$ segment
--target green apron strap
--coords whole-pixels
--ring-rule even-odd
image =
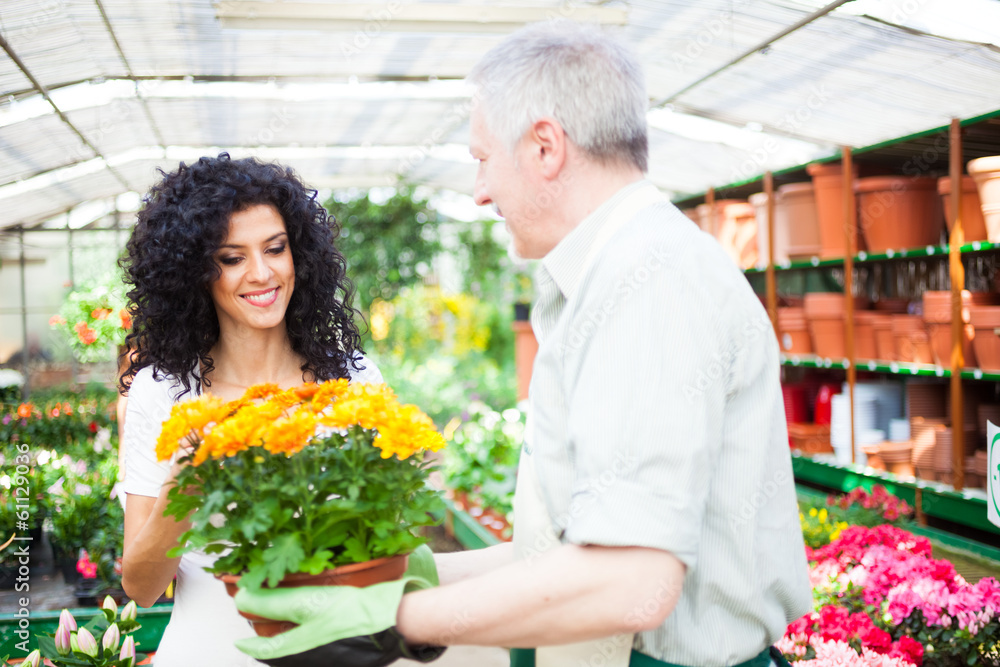
[[[778,667],[789,667],[787,663],[778,651],[769,648],[757,656],[733,667],[769,667],[773,656]],[[535,653],[534,649],[515,648],[510,650],[510,667],[535,667]],[[630,658],[629,667],[683,667],[656,659],[633,650]]]

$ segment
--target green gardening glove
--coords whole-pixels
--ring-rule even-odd
[[[438,578],[432,552],[423,544],[409,556],[408,568],[402,579],[361,588],[342,586],[247,590],[241,589],[234,598],[239,611],[274,619],[295,622],[297,627],[271,638],[255,637],[236,641],[237,648],[246,654],[273,667],[326,667],[333,665],[348,667],[383,667],[402,657],[428,663],[443,654],[445,647],[408,645],[395,629],[398,606],[405,593],[436,586]]]

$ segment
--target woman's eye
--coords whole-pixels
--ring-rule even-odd
[[[219,260],[223,265],[231,266],[236,265],[240,261],[240,257],[224,257]]]
[[[285,251],[286,247],[283,243],[282,245],[278,246],[268,249],[268,253],[275,255],[280,255]]]

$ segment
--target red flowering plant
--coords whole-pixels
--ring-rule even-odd
[[[854,647],[859,653],[879,654],[930,667],[957,665],[1000,664],[1000,586],[994,578],[985,578],[972,586],[947,561],[932,558],[930,541],[892,526],[863,527],[854,525],[828,546],[808,551],[814,596],[819,611],[791,624],[780,646],[791,660],[811,659],[819,655],[819,645],[824,642],[842,642]],[[838,651],[824,647],[831,656]]]
[[[123,344],[126,333],[131,329],[132,319],[127,307],[121,277],[112,274],[102,280],[74,290],[68,294],[58,314],[49,319],[50,326],[61,333],[77,359],[82,362],[111,361],[115,359],[118,347]]]
[[[913,516],[915,510],[909,504],[893,495],[883,485],[875,484],[870,493],[860,486],[847,493],[839,496],[828,496],[826,505],[840,510],[842,514],[839,518],[852,525],[874,526],[884,524],[901,525]]]

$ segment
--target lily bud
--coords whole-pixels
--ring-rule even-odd
[[[69,655],[72,649],[71,642],[71,632],[69,627],[60,622],[54,637],[55,645],[58,652],[61,656],[65,656]]]
[[[112,623],[108,628],[103,636],[102,643],[105,650],[113,652],[118,649],[120,638],[120,631],[117,623]]]
[[[109,594],[105,599],[101,607],[112,612],[112,617],[117,614],[118,608],[117,604],[113,598]]]
[[[65,625],[71,632],[75,632],[78,628],[77,623],[74,618],[67,609],[63,609],[60,615],[59,624],[61,625]]]
[[[98,653],[98,648],[96,640],[92,634],[85,628],[80,628],[76,634],[76,638],[78,647],[76,650],[91,657],[96,657]]]
[[[78,641],[76,633],[72,633],[70,639],[71,652],[79,652],[80,650]]]
[[[136,653],[134,637],[131,635],[127,635],[122,643],[121,651],[119,656],[119,660],[130,660],[129,665],[130,667],[134,666]]]
[[[26,656],[25,660],[21,663],[20,667],[39,667],[41,657],[39,649],[35,649],[30,653]]]
[[[125,622],[130,620],[134,622],[137,618],[137,606],[134,600],[127,603],[121,612],[121,621]]]

